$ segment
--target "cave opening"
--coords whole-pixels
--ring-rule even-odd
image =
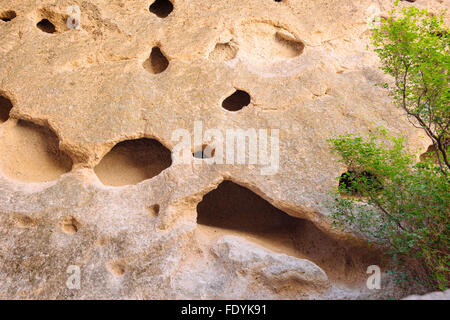
[[[222,236],[231,234],[239,236],[264,247],[272,251],[310,260],[315,263],[325,271],[331,279],[348,283],[364,279],[367,266],[378,261],[379,255],[368,249],[355,246],[349,246],[347,242],[335,239],[321,230],[313,223],[308,220],[294,217],[279,209],[249,189],[229,180],[224,180],[217,188],[206,194],[197,206],[197,226],[200,236],[212,243]]]

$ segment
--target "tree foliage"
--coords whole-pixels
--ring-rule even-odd
[[[449,212],[450,196],[449,183],[438,167],[431,162],[414,163],[415,158],[406,151],[404,137],[392,137],[384,129],[378,131],[365,137],[358,135],[349,135],[330,140],[333,151],[341,156],[343,163],[354,173],[350,184],[341,184],[330,207],[334,224],[340,228],[356,230],[372,241],[388,248],[390,252],[399,262],[403,256],[417,259],[429,276],[422,279],[431,287],[448,288],[450,279],[450,228]],[[359,196],[357,197],[342,197],[341,194],[350,194]],[[357,174],[364,171],[371,174]]]
[[[450,206],[449,181],[449,135],[450,117],[449,68],[450,64],[449,47],[449,29],[444,25],[443,14],[436,16],[414,7],[408,7],[399,11],[394,9],[388,18],[382,20],[381,25],[372,30],[372,44],[381,61],[383,71],[393,77],[393,82],[383,84],[389,91],[396,105],[402,109],[412,124],[424,130],[434,146],[436,161],[415,162],[416,157],[407,152],[405,138],[392,136],[382,128],[366,136],[348,135],[329,140],[332,152],[338,154],[349,171],[344,175],[332,201],[329,205],[335,225],[345,229],[355,230],[375,242],[387,247],[397,261],[407,258],[417,260],[426,272],[422,278],[431,288],[448,289],[450,282],[450,229],[449,210]],[[353,195],[342,198],[342,194]]]
[[[406,7],[398,12],[395,8],[388,18],[383,20],[378,28],[372,29],[372,44],[381,61],[383,71],[394,78],[394,84],[385,83],[383,87],[388,88],[396,104],[405,111],[412,124],[424,130],[426,134],[432,141],[441,170],[445,175],[450,167],[448,156],[450,144],[449,134],[450,124],[450,95],[449,84],[450,76],[449,72],[450,62],[450,36],[448,27],[443,24],[443,12],[438,16],[432,14],[425,9],[421,10],[414,7]]]

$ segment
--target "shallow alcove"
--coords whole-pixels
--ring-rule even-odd
[[[10,112],[13,106],[11,102],[8,98],[1,96],[0,97],[0,123],[2,123],[8,120]]]
[[[231,41],[227,43],[218,43],[216,44],[214,49],[213,50],[209,55],[209,59],[213,61],[221,62],[222,61],[227,61],[232,59],[235,58],[238,52],[238,47]]]
[[[47,19],[43,19],[39,21],[36,26],[42,31],[48,33],[55,33],[56,31],[55,25]]]
[[[379,263],[377,254],[366,248],[349,247],[347,243],[335,240],[317,228],[314,224],[307,220],[293,217],[274,206],[250,190],[231,181],[225,180],[215,189],[205,195],[197,207],[198,234],[203,242],[211,241],[211,245],[220,237],[230,234],[237,235],[276,252],[283,253],[296,257],[309,259],[324,269],[330,278],[337,281],[342,281],[347,283],[366,279],[366,269],[368,265]]]
[[[8,11],[1,12],[0,15],[0,20],[5,21],[3,22],[8,22],[14,19],[17,15],[15,11],[11,10],[6,10]]]
[[[174,8],[172,3],[170,1],[166,0],[156,0],[150,5],[149,10],[152,13],[156,15],[161,18],[165,18],[172,12]]]
[[[169,149],[162,145],[158,140],[143,138],[141,139],[124,141],[117,144],[101,161],[94,169],[99,179],[106,185],[115,186],[132,185],[151,178],[157,175],[167,168],[172,164],[171,153]]]
[[[0,140],[0,168],[1,172],[12,179],[27,182],[42,182],[55,180],[65,173],[70,171],[72,167],[72,160],[63,152],[59,148],[59,140],[55,133],[48,128],[25,121],[19,121],[17,125],[9,127],[2,131],[2,136]]]
[[[295,58],[299,56],[304,52],[305,46],[304,42],[299,39],[295,34],[286,29],[278,27],[278,26],[271,23],[252,21],[241,24],[240,29],[240,42],[239,50],[243,53],[243,57],[250,56],[252,57],[248,60],[253,62],[259,64],[263,61],[270,64],[281,61]]]
[[[143,64],[143,66],[149,73],[154,74],[158,74],[166,70],[169,64],[168,60],[161,51],[159,47],[153,47],[150,56]]]
[[[241,90],[236,90],[233,94],[226,98],[222,103],[222,107],[229,111],[233,111],[233,112],[241,110],[244,107],[249,105],[251,100],[251,99],[250,95],[246,92]]]
[[[202,159],[208,159],[214,157],[215,153],[215,149],[205,144],[200,147],[196,148],[193,153],[193,157],[195,158]]]

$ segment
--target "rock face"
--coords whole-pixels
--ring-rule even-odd
[[[328,280],[327,276],[323,270],[309,260],[295,258],[284,254],[278,254],[258,247],[247,241],[242,241],[239,237],[233,236],[225,236],[217,242],[213,249],[214,252],[226,268],[232,268],[231,274],[240,274],[255,273],[254,278],[257,278],[271,286],[280,289],[283,283],[291,284],[297,282],[316,287],[324,287],[328,286]]]
[[[426,294],[421,296],[419,295],[412,295],[405,298],[403,299],[406,300],[450,300],[450,290],[445,290],[447,291],[443,291],[439,292],[439,291]]]
[[[380,125],[408,136],[411,149],[420,154],[429,146],[421,131],[414,129],[398,109],[393,108],[385,91],[374,84],[389,80],[379,69],[376,54],[365,49],[369,37],[368,20],[389,10],[392,1],[266,0],[232,1],[168,0],[86,0],[0,1],[0,298],[58,299],[109,298],[119,299],[210,298],[269,298],[278,299],[365,298],[375,294],[366,288],[367,266],[380,263],[380,255],[355,238],[350,239],[331,230],[324,203],[338,176],[346,171],[330,153],[325,139],[344,133],[366,132]],[[233,130],[245,130],[248,143],[244,149],[225,142]],[[437,10],[448,6],[448,2],[417,0],[414,5]],[[393,294],[385,290],[377,298]],[[180,141],[187,142],[180,150]]]

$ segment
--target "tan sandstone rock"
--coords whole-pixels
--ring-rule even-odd
[[[391,7],[391,1],[349,0],[270,0],[226,1],[176,0],[150,8],[154,0],[0,0],[0,298],[80,299],[87,298],[127,299],[202,298],[367,298],[373,293],[366,288],[367,266],[380,263],[380,253],[366,247],[362,241],[331,230],[324,202],[337,177],[347,170],[330,154],[326,139],[343,133],[368,132],[380,125],[409,137],[410,148],[419,156],[429,145],[422,132],[412,127],[401,112],[393,107],[386,91],[374,84],[389,80],[378,68],[378,57],[366,47],[369,35],[368,24],[374,5],[384,15]],[[260,158],[254,163],[217,164],[203,158],[211,141],[191,141],[188,164],[176,160],[180,129],[193,135],[196,124],[201,124],[203,135],[209,128],[226,136],[226,129],[250,129],[273,136],[279,129],[279,163],[271,168]],[[413,5],[439,10],[448,7],[448,1],[418,0]],[[236,149],[237,156],[250,160],[251,153]],[[376,293],[378,297],[392,296],[394,289]],[[67,283],[73,280],[79,274],[79,287]],[[220,147],[214,147],[215,156],[220,155]],[[258,141],[268,141],[262,133]],[[79,7],[80,21],[74,14]]]

